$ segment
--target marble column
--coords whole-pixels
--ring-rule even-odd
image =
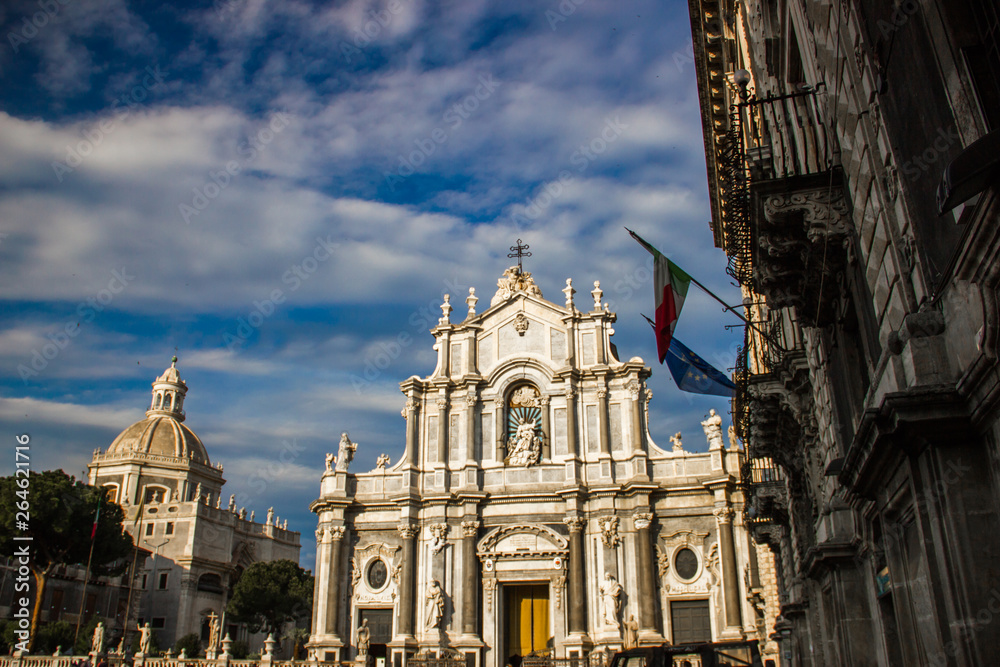
[[[324,526],[315,531],[317,547],[316,566],[314,581],[313,634],[320,634],[324,632],[326,611],[321,604],[323,599],[321,593],[326,587],[325,581],[330,577],[327,569],[329,556],[328,533]]]
[[[607,397],[608,391],[605,387],[597,390],[598,402],[598,414],[600,447],[600,453],[610,455],[610,442],[608,424],[608,404]]]
[[[448,416],[448,402],[447,398],[439,398],[436,402],[438,417],[437,448],[436,462],[446,464],[448,460],[448,433],[449,429]]]
[[[728,506],[714,509],[714,514],[717,520],[725,606],[726,629],[734,629],[739,632],[742,628],[742,619],[739,586],[739,581],[732,522],[734,510]]]
[[[478,625],[477,620],[477,593],[480,574],[476,552],[476,539],[480,523],[478,520],[462,521],[463,539],[463,579],[462,620],[463,634],[475,636]]]
[[[398,632],[405,638],[414,638],[413,614],[416,567],[416,537],[419,530],[417,526],[407,523],[401,523],[396,526],[402,538],[402,547],[401,562],[403,567],[398,585],[399,603],[399,613]]]
[[[417,434],[418,432],[418,402],[412,397],[407,400],[404,413],[407,420],[405,462],[406,466],[416,466],[418,462],[417,449],[419,445]]]
[[[574,634],[586,634],[585,566],[584,559],[585,549],[583,531],[587,521],[581,517],[569,517],[563,520],[568,525],[570,532],[570,551],[569,555],[570,587],[568,598],[569,624],[569,633]]]
[[[326,624],[326,633],[339,639],[339,613],[341,606],[341,593],[340,586],[342,578],[341,572],[342,543],[345,530],[345,526],[335,526],[330,528],[330,559],[328,596],[326,601],[327,605]]]
[[[548,396],[541,396],[537,399],[540,410],[542,439],[541,460],[551,460],[551,437],[549,421],[549,410],[550,400]]]
[[[576,393],[572,387],[567,386],[565,390],[566,402],[567,402],[566,415],[567,424],[566,425],[568,454],[572,457],[578,455],[577,446],[577,433],[575,407],[575,399]]]
[[[637,532],[636,542],[638,582],[642,592],[639,596],[639,625],[642,630],[658,631],[655,615],[655,599],[656,585],[654,576],[655,570],[653,559],[653,546],[650,527],[653,515],[646,512],[638,512],[633,515],[633,522]]]

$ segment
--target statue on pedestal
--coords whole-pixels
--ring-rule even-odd
[[[623,589],[612,574],[606,572],[605,581],[600,585],[600,590],[602,605],[602,616],[605,625],[616,628],[620,628],[619,616],[621,600]]]
[[[371,633],[368,627],[368,619],[363,619],[357,633],[357,648],[359,661],[364,660],[367,656],[370,644],[370,637]]]
[[[710,409],[709,416],[701,424],[707,438],[710,450],[719,449],[723,449],[723,435],[721,425],[722,421],[721,416],[718,415],[714,409]]]
[[[95,628],[93,634],[91,651],[95,656],[101,654],[104,648],[105,632],[103,622],[99,622]]]
[[[346,472],[357,448],[357,444],[352,442],[346,432],[341,434],[335,470]]]
[[[148,655],[151,647],[151,628],[149,622],[146,622],[143,626],[139,627],[140,636],[139,647],[139,653],[144,656]]]
[[[426,595],[426,626],[428,630],[434,628],[439,628],[443,618],[445,603],[442,589],[439,581],[433,579],[428,588]]]

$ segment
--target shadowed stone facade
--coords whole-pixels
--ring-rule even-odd
[[[993,0],[806,0],[689,0],[715,242],[730,255],[730,274],[741,283],[751,321],[737,372],[733,419],[750,457],[744,473],[748,528],[776,557],[781,606],[777,628],[786,664],[807,666],[1000,665],[1000,447],[1000,297],[1000,6]]]
[[[614,319],[596,282],[581,311],[568,279],[560,305],[546,300],[530,275],[515,266],[505,272],[487,310],[477,313],[478,298],[471,289],[459,318],[447,296],[434,334],[437,366],[429,376],[404,380],[405,454],[394,465],[359,474],[347,470],[355,445],[344,434],[337,457],[328,456],[319,497],[311,507],[318,514],[315,605],[310,650],[317,659],[355,659],[358,628],[368,620],[371,657],[398,666],[418,652],[459,652],[478,665],[501,667],[513,656],[535,651],[563,657],[622,647],[627,624],[635,627],[640,645],[689,638],[765,637],[773,623],[777,601],[768,599],[759,561],[743,524],[743,497],[738,483],[743,454],[735,437],[724,443],[720,416],[713,415],[695,432],[709,436],[709,452],[685,451],[680,437],[670,452],[657,447],[647,430],[648,369],[637,356],[621,362],[611,341]]]

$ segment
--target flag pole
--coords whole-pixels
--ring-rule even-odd
[[[759,334],[772,346],[783,352],[788,352],[783,346],[774,341],[772,337],[760,329],[734,307],[728,304],[694,277],[687,273],[688,280],[697,286],[704,292],[713,298],[722,305],[724,309],[736,315],[745,325],[750,327]],[[624,227],[634,238],[639,239],[638,235],[629,228]]]
[[[98,504],[92,529],[91,542],[85,574],[83,589],[74,638],[74,647],[78,640],[86,601],[86,593],[89,581],[96,535],[99,519],[102,501],[105,492],[102,488],[98,496]]]

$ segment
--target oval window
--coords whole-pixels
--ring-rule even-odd
[[[674,568],[678,577],[685,580],[690,580],[694,578],[698,571],[699,563],[697,555],[689,548],[681,548],[676,554],[674,561]]]
[[[387,566],[383,560],[379,559],[375,559],[369,566],[367,572],[367,582],[370,588],[374,590],[381,589],[386,583],[388,576]]]

